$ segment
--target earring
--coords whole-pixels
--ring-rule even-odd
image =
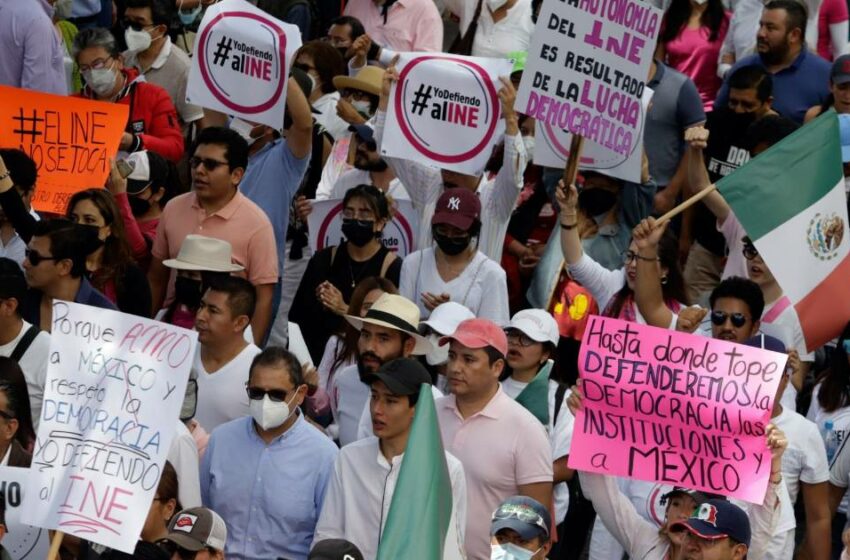
[[[668,280],[668,278],[666,275],[661,278],[661,283],[662,285],[666,285]]]

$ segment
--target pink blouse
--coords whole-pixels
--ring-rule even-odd
[[[718,34],[714,41],[709,41],[710,31],[706,26],[698,29],[683,28],[677,37],[665,44],[666,56],[666,63],[676,70],[690,77],[696,86],[702,100],[706,112],[711,111],[722,81],[717,74],[717,67],[720,50],[729,26],[730,15],[727,11]]]

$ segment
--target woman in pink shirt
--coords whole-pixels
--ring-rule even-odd
[[[721,46],[728,29],[730,16],[724,9],[721,0],[673,0],[665,14],[656,52],[656,58],[663,61],[676,70],[690,77],[697,87],[706,112],[712,111],[713,103],[722,82],[717,75],[717,65]]]
[[[818,28],[817,51],[820,56],[829,61],[833,61],[837,57],[847,53],[848,49],[848,8],[845,0],[823,0],[818,13]]]

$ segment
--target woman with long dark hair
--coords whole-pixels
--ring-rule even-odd
[[[0,357],[0,423],[6,424],[9,428],[14,430],[13,439],[0,449],[0,460],[8,454],[9,458],[4,463],[10,466],[29,466],[32,451],[36,437],[31,415],[31,409],[25,376],[16,361],[7,357]]]
[[[664,16],[656,50],[656,58],[664,62],[676,70],[690,77],[698,89],[706,112],[711,111],[722,81],[717,74],[718,61],[721,47],[729,26],[730,16],[725,10],[721,0],[673,0]]]
[[[556,192],[561,211],[560,221],[562,250],[571,276],[591,292],[604,316],[618,318],[641,324],[647,324],[635,303],[634,292],[637,273],[637,260],[641,258],[633,240],[623,256],[623,268],[611,271],[606,269],[584,253],[578,230],[578,192],[574,184],[567,188],[560,182]],[[673,233],[667,230],[659,244],[659,257],[657,263],[662,281],[662,290],[665,303],[674,313],[670,328],[675,328],[677,312],[687,301],[678,255],[678,242]]]

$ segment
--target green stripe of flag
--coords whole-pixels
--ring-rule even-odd
[[[837,115],[831,110],[815,120],[802,127],[717,183],[718,190],[733,209],[751,239],[756,240],[784,223],[822,198],[842,180],[843,175]]]

